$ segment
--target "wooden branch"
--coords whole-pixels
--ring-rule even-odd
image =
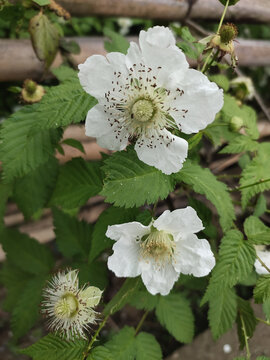
[[[189,9],[189,0],[59,0],[58,2],[73,15],[82,16],[100,15],[103,16],[120,16],[144,18],[157,19],[162,19],[178,21],[185,19]],[[269,0],[241,0],[237,5],[228,8],[226,19],[236,21],[243,21],[266,22],[270,22],[270,13]],[[190,18],[194,19],[219,20],[224,8],[217,0],[197,0],[193,6],[189,16]]]
[[[37,59],[32,47],[30,40],[25,39],[21,40],[5,39],[0,39],[0,47],[1,51],[0,64],[0,81],[22,81],[28,78],[39,80],[43,77],[43,64]],[[238,39],[236,43],[235,42],[236,52],[241,66],[262,66],[269,65],[270,61],[270,41]],[[81,48],[81,53],[73,56],[76,64],[84,62],[86,58],[94,54],[100,54],[105,55],[104,45],[103,47],[104,38],[100,37],[75,37],[74,40],[77,41]],[[58,54],[52,66],[56,67],[60,65],[62,61],[60,55]],[[134,37],[129,37],[129,40],[135,41],[138,39]],[[191,65],[195,65],[192,61]]]

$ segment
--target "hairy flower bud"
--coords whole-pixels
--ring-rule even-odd
[[[244,124],[243,119],[237,116],[233,116],[230,121],[229,126],[230,130],[234,132],[237,132],[242,128]]]

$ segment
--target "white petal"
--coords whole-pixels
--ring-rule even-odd
[[[203,239],[198,239],[195,234],[190,234],[180,241],[176,242],[175,261],[174,268],[181,273],[186,274],[191,274],[197,277],[202,277],[208,275],[209,273],[215,265],[215,259],[209,244],[207,240]]]
[[[134,239],[143,237],[144,235],[149,233],[150,231],[150,226],[145,226],[138,222],[128,222],[130,223],[119,224],[108,226],[107,233],[106,231],[106,236],[112,239],[113,240],[118,240],[123,237],[133,238]]]
[[[139,242],[134,239],[128,237],[120,239],[114,244],[113,249],[114,253],[108,259],[108,268],[115,273],[116,277],[135,277],[141,274],[140,267],[139,259],[140,253],[140,246]]]
[[[159,68],[157,78],[157,82],[158,86],[163,86],[165,87],[169,77],[173,72],[178,71],[183,72],[187,70],[189,66],[183,53],[175,44],[175,39],[172,33],[169,29],[162,26],[156,26],[151,28],[146,32],[141,30],[139,37],[139,41],[142,52],[143,58],[146,65],[154,69]]]
[[[127,76],[127,70],[125,64],[125,55],[118,53],[110,53],[106,57],[99,55],[95,55],[91,56],[82,64],[78,66],[79,70],[78,74],[81,84],[85,91],[98,99],[104,98],[105,93],[114,87],[112,83],[115,79],[114,71],[123,73],[119,79],[120,81]]]
[[[192,233],[196,233],[204,229],[202,222],[198,216],[195,210],[191,207],[187,207],[183,209],[178,209],[171,212],[168,210],[165,211],[154,221],[153,226],[159,230],[162,230],[174,235],[177,241],[178,237],[178,233],[180,237]]]
[[[126,59],[126,64],[128,68],[133,67],[134,64],[136,64],[136,66],[142,62],[142,55],[141,51],[138,46],[135,42],[131,42],[130,45],[130,46],[127,52]]]
[[[129,134],[127,132],[124,128],[119,129],[116,123],[112,128],[111,126],[111,132],[101,136],[97,138],[97,141],[98,145],[102,147],[110,150],[119,151],[125,149],[128,143],[128,138]],[[118,133],[114,132],[114,130],[119,131]]]
[[[188,145],[187,141],[179,137],[173,135],[168,131],[164,129],[160,134],[162,134],[162,137],[149,138],[145,138],[141,141],[136,143],[135,148],[139,159],[149,165],[154,166],[165,174],[169,174],[177,172],[181,169],[186,158],[187,157]]]
[[[268,251],[256,251],[257,254],[260,259],[264,262],[266,266],[270,268],[270,252]],[[255,264],[254,264],[256,272],[261,275],[265,275],[270,273],[263,267],[259,261],[259,260],[256,259]]]
[[[171,109],[175,108],[179,111],[170,110],[170,115],[172,116],[183,132],[188,134],[197,132],[202,129],[203,129],[209,124],[213,122],[216,114],[220,111],[223,105],[223,90],[218,88],[218,86],[214,83],[209,81],[207,77],[200,72],[193,69],[190,69],[185,72],[185,77],[178,81],[177,76],[175,78],[174,88],[178,88],[184,91],[183,96],[177,96],[176,100],[171,103]]]
[[[148,291],[153,295],[160,293],[162,295],[168,295],[174,284],[177,280],[179,276],[179,272],[176,271],[171,263],[167,263],[160,266],[155,263],[153,259],[146,261],[141,262],[142,275],[142,279]]]

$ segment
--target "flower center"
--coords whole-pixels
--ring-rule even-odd
[[[146,258],[152,257],[157,263],[171,260],[173,256],[175,249],[175,243],[172,235],[167,233],[163,231],[153,230],[146,238],[146,239],[142,241],[140,245],[142,252],[141,252],[143,257]]]
[[[64,319],[62,318],[69,318],[73,317],[76,313],[78,309],[78,301],[75,295],[71,294],[65,294],[55,305],[55,306],[54,310],[57,317]]]
[[[131,110],[131,114],[132,114],[134,119],[137,121],[141,122],[145,122],[149,121],[153,117],[154,109],[153,103],[149,100],[144,99],[140,99],[134,103]]]

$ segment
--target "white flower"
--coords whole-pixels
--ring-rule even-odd
[[[267,247],[263,245],[256,245],[255,248],[257,256],[259,257],[268,268],[270,268],[270,251],[266,249],[268,248]],[[269,273],[265,267],[263,266],[262,265],[258,259],[256,259],[255,264],[254,264],[256,272],[261,275],[269,274]]]
[[[79,289],[78,275],[78,271],[74,270],[66,273],[64,272],[60,272],[53,277],[48,287],[44,289],[44,299],[42,303],[42,311],[48,318],[48,326],[50,330],[58,332],[61,335],[65,335],[68,339],[72,339],[78,337],[86,338],[84,331],[89,329],[89,324],[96,322],[96,317],[97,313],[92,309],[99,303],[102,294],[101,290],[93,286]]]
[[[124,36],[128,34],[129,32],[129,30],[132,25],[132,20],[129,18],[121,17],[117,19],[117,22],[120,28],[120,34]]]
[[[154,295],[158,293],[162,295],[167,295],[172,288],[180,273],[187,274],[192,274],[197,277],[206,276],[215,265],[215,259],[208,243],[206,239],[200,239],[194,234],[203,229],[202,223],[193,208],[189,207],[183,209],[178,209],[171,212],[167,210],[157,219],[153,221],[147,227],[138,222],[133,222],[117,225],[109,226],[107,231],[106,236],[116,241],[113,247],[114,253],[108,259],[108,268],[114,272],[118,277],[134,277],[141,275],[143,282],[150,293]]]
[[[195,133],[204,128],[214,120],[216,114],[221,108],[223,104],[223,93],[215,83],[211,83],[205,75],[198,71],[190,69],[183,53],[175,44],[175,39],[172,33],[168,28],[157,26],[146,31],[141,31],[139,37],[140,47],[132,41],[126,55],[116,52],[109,53],[106,57],[99,55],[90,56],[83,64],[79,65],[79,79],[85,91],[97,98],[98,102],[88,113],[86,121],[86,135],[96,137],[99,146],[112,150],[123,150],[127,145],[130,138],[136,140],[135,149],[140,160],[149,165],[154,166],[167,174],[179,171],[187,156],[188,144],[186,140],[172,134],[168,129],[176,128],[187,134]]]

